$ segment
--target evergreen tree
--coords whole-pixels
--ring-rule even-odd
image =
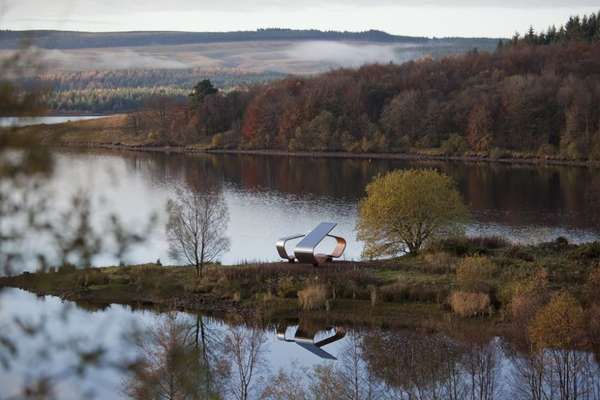
[[[218,89],[215,88],[210,80],[204,79],[196,84],[193,89],[189,96],[190,98],[190,103],[193,108],[197,108],[203,102],[205,97],[214,94],[218,93]]]

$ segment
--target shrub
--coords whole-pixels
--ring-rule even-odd
[[[442,152],[443,150],[444,155],[451,156],[458,156],[462,155],[467,151],[469,146],[463,137],[457,134],[451,134],[448,139],[443,142],[441,146]]]
[[[224,136],[222,133],[218,133],[214,135],[211,140],[211,148],[213,148],[218,149],[223,147],[224,143]]]
[[[367,289],[368,289],[370,295],[370,299],[371,305],[372,306],[374,307],[377,303],[377,290],[376,286],[372,285],[369,285]]]
[[[541,270],[533,277],[524,281],[517,283],[514,287],[513,293],[510,304],[510,314],[513,322],[524,326],[528,324],[529,322],[544,305],[548,300],[548,279],[546,270]]]
[[[526,248],[522,246],[511,246],[506,253],[506,255],[512,259],[516,259],[524,261],[531,262],[535,260],[534,256],[528,252],[527,248]]]
[[[483,256],[471,256],[461,260],[457,267],[456,273],[458,286],[463,290],[472,291],[487,291],[490,287],[490,281],[496,270],[495,264],[489,259]]]
[[[298,289],[294,281],[294,278],[289,276],[278,278],[277,282],[277,286],[276,293],[278,297],[285,298],[293,298],[296,293]]]
[[[447,286],[434,285],[425,283],[415,284],[408,284],[400,281],[393,284],[382,286],[378,288],[378,296],[382,301],[393,302],[421,302],[443,304],[448,299],[449,293]]]
[[[60,266],[59,267],[57,271],[59,273],[72,273],[77,271],[77,267],[75,265],[67,263]]]
[[[549,348],[553,348],[566,349],[575,347],[580,343],[585,331],[585,320],[583,308],[571,294],[565,291],[562,291],[555,295],[548,304],[541,309],[530,323],[528,331],[530,340],[538,349]]]
[[[575,251],[574,256],[578,259],[584,260],[589,259],[600,259],[600,242],[594,242],[590,243],[580,244]]]
[[[444,239],[437,242],[431,247],[439,251],[444,251],[457,256],[480,254],[486,254],[493,250],[508,247],[510,246],[510,242],[503,238],[495,236],[484,236],[480,237],[453,237]]]
[[[298,291],[298,295],[299,303],[303,310],[314,310],[319,309],[324,307],[327,301],[327,286],[320,284],[316,284],[314,285],[310,285],[303,289]]]
[[[447,273],[455,269],[456,258],[447,252],[442,251],[440,252],[427,253],[423,258],[428,265],[426,269],[428,273]]]
[[[490,152],[490,158],[493,160],[497,160],[501,159],[510,158],[511,156],[510,152],[506,150],[500,148],[494,147]]]
[[[591,307],[588,313],[588,318],[589,324],[588,335],[591,339],[594,346],[600,346],[600,304],[596,304]]]
[[[547,144],[542,144],[539,148],[537,152],[537,156],[540,158],[544,159],[550,157],[552,157],[556,155],[556,149],[553,145],[546,143]]]
[[[596,161],[600,161],[600,132],[599,132],[594,135],[592,139],[592,143],[589,154],[589,159],[592,160]]]
[[[109,283],[109,278],[108,274],[106,274],[100,271],[94,270],[88,270],[90,271],[85,271],[82,277],[80,277],[80,286],[85,287],[95,286],[100,285],[105,285]]]
[[[592,304],[596,304],[600,305],[600,294],[599,290],[600,286],[600,267],[596,267],[589,275],[585,287],[586,298],[588,302]]]
[[[452,311],[462,317],[468,318],[486,314],[487,313],[491,313],[491,303],[490,296],[485,293],[477,293],[460,291],[456,291],[451,293],[449,301]]]

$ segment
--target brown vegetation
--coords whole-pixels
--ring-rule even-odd
[[[490,296],[485,293],[477,293],[471,292],[455,291],[450,295],[449,302],[453,312],[462,317],[473,317],[487,314],[491,314],[491,305]]]
[[[592,303],[585,289],[600,257],[596,244],[570,245],[563,240],[534,246],[499,246],[495,240],[473,239],[453,239],[433,244],[419,255],[386,260],[355,262],[334,262],[316,270],[312,265],[281,263],[257,264],[234,266],[207,265],[203,278],[197,277],[192,267],[164,267],[156,265],[79,269],[68,265],[57,269],[0,279],[0,286],[12,286],[94,304],[120,303],[217,312],[238,311],[243,313],[258,310],[265,315],[296,314],[300,306],[309,313],[364,322],[399,325],[421,318],[441,320],[448,304],[457,315],[468,317],[495,315],[494,321],[507,328],[503,332],[519,334],[517,338],[541,344],[593,344],[598,331],[597,303]],[[459,273],[443,271],[430,265],[439,252],[442,260],[450,259],[461,265]],[[577,330],[574,341],[560,339]],[[491,280],[489,274],[492,264],[496,269]],[[559,338],[548,336],[547,331],[556,332]],[[485,282],[486,291],[476,290]],[[553,290],[555,295],[549,304]]]
[[[467,291],[488,291],[490,286],[490,281],[496,271],[496,266],[490,259],[484,256],[470,256],[461,260],[456,269],[457,283],[460,288]]]
[[[305,310],[316,310],[325,307],[327,300],[328,291],[326,286],[321,284],[313,284],[297,292],[298,298],[300,306]]]
[[[547,348],[572,348],[581,344],[585,334],[585,318],[583,309],[579,303],[570,293],[562,291],[553,296],[550,302],[538,312],[530,324],[529,329],[530,340],[540,349]]]
[[[600,82],[597,75],[600,43],[567,35],[559,42],[537,47],[537,40],[528,40],[492,53],[476,52],[438,60],[426,59],[398,65],[368,65],[356,70],[342,69],[311,77],[292,77],[240,90],[213,93],[186,107],[159,94],[148,100],[146,109],[140,113],[142,123],[133,122],[127,133],[147,145],[203,145],[207,147],[288,151],[370,153],[405,153],[432,156],[469,156],[490,158],[530,158],[579,161],[600,160],[600,131],[599,120]],[[118,141],[117,137],[102,141],[109,144]]]

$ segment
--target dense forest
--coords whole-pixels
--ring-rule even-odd
[[[177,114],[187,116],[163,125],[162,136],[165,141],[194,142],[211,138],[214,146],[297,151],[402,152],[435,150],[435,154],[458,155],[470,153],[503,158],[505,152],[570,159],[600,159],[600,43],[569,36],[569,40],[545,45],[521,41],[492,53],[473,52],[440,60],[424,59],[399,65],[369,65],[356,70],[341,69],[313,77],[291,77],[241,91],[210,93],[194,92],[194,103],[187,112]]]
[[[284,74],[273,72],[255,73],[225,69],[210,70],[195,68],[188,69],[142,69],[104,70],[46,73],[27,80],[26,85],[39,86],[50,89],[45,100],[48,107],[54,112],[92,113],[96,114],[124,112],[138,110],[155,96],[168,96],[179,102],[184,101],[196,82],[209,77],[214,84],[225,92],[235,89],[266,82],[284,77]]]

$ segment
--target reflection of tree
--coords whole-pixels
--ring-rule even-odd
[[[600,400],[600,366],[595,362],[591,353],[574,350],[547,349],[545,350],[523,355],[515,354],[511,357],[513,368],[513,377],[516,384],[512,386],[514,393],[518,398],[536,400],[548,400],[559,399],[563,400],[578,399]]]
[[[498,347],[495,341],[462,343],[441,335],[424,335],[417,332],[397,331],[376,331],[367,335],[362,339],[365,350],[365,358],[374,375],[385,382],[398,398],[421,399],[493,399],[496,393],[498,366]]]
[[[464,371],[465,380],[464,385],[467,392],[465,398],[487,400],[491,400],[496,397],[499,368],[499,348],[495,341],[488,343],[474,343],[468,347],[461,361]]]
[[[133,377],[127,382],[126,392],[134,399],[149,399],[192,400],[213,398],[212,387],[210,383],[210,370],[206,353],[203,348],[197,340],[198,329],[202,329],[201,317],[194,325],[187,321],[183,321],[174,315],[167,315],[151,332],[140,337],[137,343],[141,353],[140,364],[134,371]]]
[[[220,337],[214,331],[207,322],[211,322],[207,317],[197,314],[194,327],[194,343],[195,349],[200,351],[202,356],[205,368],[204,369],[205,377],[204,379],[205,387],[204,393],[216,393],[222,371],[223,366],[220,360],[219,351],[222,345]]]
[[[228,387],[230,395],[238,400],[246,400],[253,397],[254,388],[253,381],[260,374],[264,367],[264,345],[266,341],[265,333],[259,329],[250,329],[239,326],[229,328],[224,339],[223,346],[223,358],[229,365],[228,380],[229,382]]]
[[[398,331],[394,332],[386,331],[376,331],[364,337],[365,357],[374,374],[391,387],[408,396],[419,399],[436,398],[461,399],[463,394],[460,380],[459,361],[464,352],[462,347],[441,336],[435,335],[423,335],[416,332]]]
[[[546,166],[542,167],[521,165],[448,163],[432,161],[338,159],[293,157],[266,157],[242,155],[209,155],[177,156],[158,154],[139,154],[118,155],[130,159],[134,169],[143,168],[148,175],[163,184],[169,184],[176,178],[183,181],[194,190],[201,190],[206,183],[215,182],[252,192],[266,190],[302,197],[317,195],[343,201],[354,202],[363,195],[364,188],[373,177],[393,169],[420,168],[435,168],[451,176],[458,184],[458,188],[477,220],[484,222],[501,222],[509,225],[522,226],[531,223],[546,226],[562,226],[569,225],[588,228],[593,228],[598,219],[599,184],[592,170],[572,167]]]
[[[339,359],[338,363],[318,366],[314,369],[310,387],[312,398],[328,400],[342,399],[361,400],[381,399],[383,388],[379,382],[372,373],[364,359],[362,341],[358,333],[355,333],[349,336],[340,353]]]

